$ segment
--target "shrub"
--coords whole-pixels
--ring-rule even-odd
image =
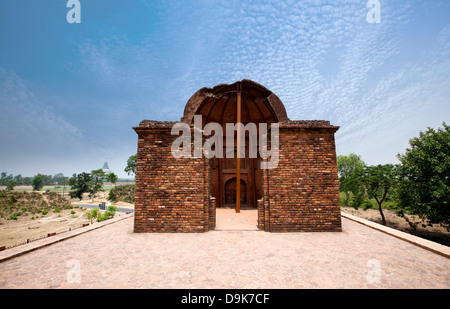
[[[89,219],[91,224],[94,219],[99,217],[100,215],[101,217],[101,213],[100,210],[95,208],[96,209],[93,209],[87,212],[86,213],[87,218]]]
[[[19,215],[20,217],[20,213],[15,213],[9,217],[8,220],[17,220],[18,218]]]
[[[100,222],[105,220],[109,218],[110,217],[114,217],[117,210],[118,209],[114,206],[109,206],[105,212],[101,215],[97,217],[97,222]]]

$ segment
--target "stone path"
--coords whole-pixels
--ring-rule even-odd
[[[257,231],[216,231],[199,234],[133,234],[133,217],[122,220],[0,263],[0,288],[184,288],[265,288],[269,289],[304,288],[450,288],[450,259],[345,218],[342,219],[343,233],[269,233]]]
[[[216,226],[215,230],[218,231],[234,230],[235,231],[258,231],[257,224],[258,211],[254,209],[241,209],[240,213],[236,213],[236,210],[231,208],[216,208]]]

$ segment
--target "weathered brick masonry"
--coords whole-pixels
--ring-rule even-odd
[[[214,201],[210,201],[210,162],[204,158],[192,159],[175,159],[171,153],[171,146],[176,137],[171,134],[172,122],[163,122],[143,121],[136,131],[139,135],[136,178],[135,205],[135,217],[134,232],[204,232],[214,228],[215,218],[213,223],[209,221],[210,211],[214,206],[210,210],[210,204],[214,204]]]
[[[337,172],[334,138],[335,127],[313,127],[309,124],[297,123],[297,125],[280,125],[280,156],[279,163],[277,168],[266,171],[266,206],[269,213],[264,224],[264,230],[274,232],[317,231],[340,231],[341,227]]]
[[[225,121],[234,117],[232,110],[227,109],[233,102],[229,91],[235,89],[247,91],[247,96],[243,100],[254,103],[245,105],[247,121],[279,123],[279,160],[277,168],[268,170],[254,168],[256,160],[244,168],[242,178],[245,183],[247,202],[258,208],[258,226],[260,230],[271,232],[341,231],[341,223],[334,133],[339,129],[326,121],[292,121],[287,118],[283,104],[275,95],[260,85],[247,80],[230,85],[220,85],[212,89],[204,88],[195,93],[186,106],[184,115],[181,121],[190,125],[193,131],[193,115],[198,113],[206,116],[206,121]],[[135,201],[135,232],[206,232],[215,228],[215,208],[224,206],[225,187],[224,180],[231,178],[230,169],[221,171],[227,164],[212,160],[204,158],[191,158],[175,159],[171,153],[172,142],[179,137],[171,135],[171,129],[175,122],[161,122],[144,120],[139,126],[134,128],[138,135],[138,148]]]

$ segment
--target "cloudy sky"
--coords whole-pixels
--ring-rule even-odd
[[[381,23],[369,23],[367,0],[252,1],[190,0],[165,1],[139,0],[81,0],[81,24],[67,23],[67,0],[2,0],[0,4],[0,171],[31,177],[37,173],[54,174],[62,171],[65,175],[101,168],[106,157],[111,169],[121,177],[128,176],[123,171],[128,157],[137,151],[137,134],[131,129],[144,119],[176,121],[180,119],[187,101],[198,89],[236,81],[246,78],[260,83],[276,94],[285,105],[289,117],[294,120],[330,120],[332,124],[341,127],[336,136],[337,154],[358,153],[367,164],[397,163],[396,154],[404,152],[410,139],[429,127],[439,128],[443,121],[450,122],[450,1],[380,0]]]

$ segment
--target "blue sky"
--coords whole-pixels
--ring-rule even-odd
[[[123,171],[128,157],[137,151],[137,134],[131,129],[144,119],[173,121],[181,118],[186,102],[198,89],[236,81],[246,78],[260,83],[275,93],[285,105],[289,118],[295,120],[328,120],[341,128],[336,135],[337,154],[358,153],[367,164],[397,163],[396,154],[404,152],[410,139],[429,127],[437,128],[450,118],[450,1],[381,0],[381,24],[367,23],[367,0],[315,1],[238,1],[194,0],[190,1],[112,0],[81,0],[81,24],[69,24],[66,19],[67,9],[65,0],[5,0],[0,3],[0,170],[25,176],[63,172],[67,175],[101,168],[106,156],[112,170],[121,177],[128,176]]]

